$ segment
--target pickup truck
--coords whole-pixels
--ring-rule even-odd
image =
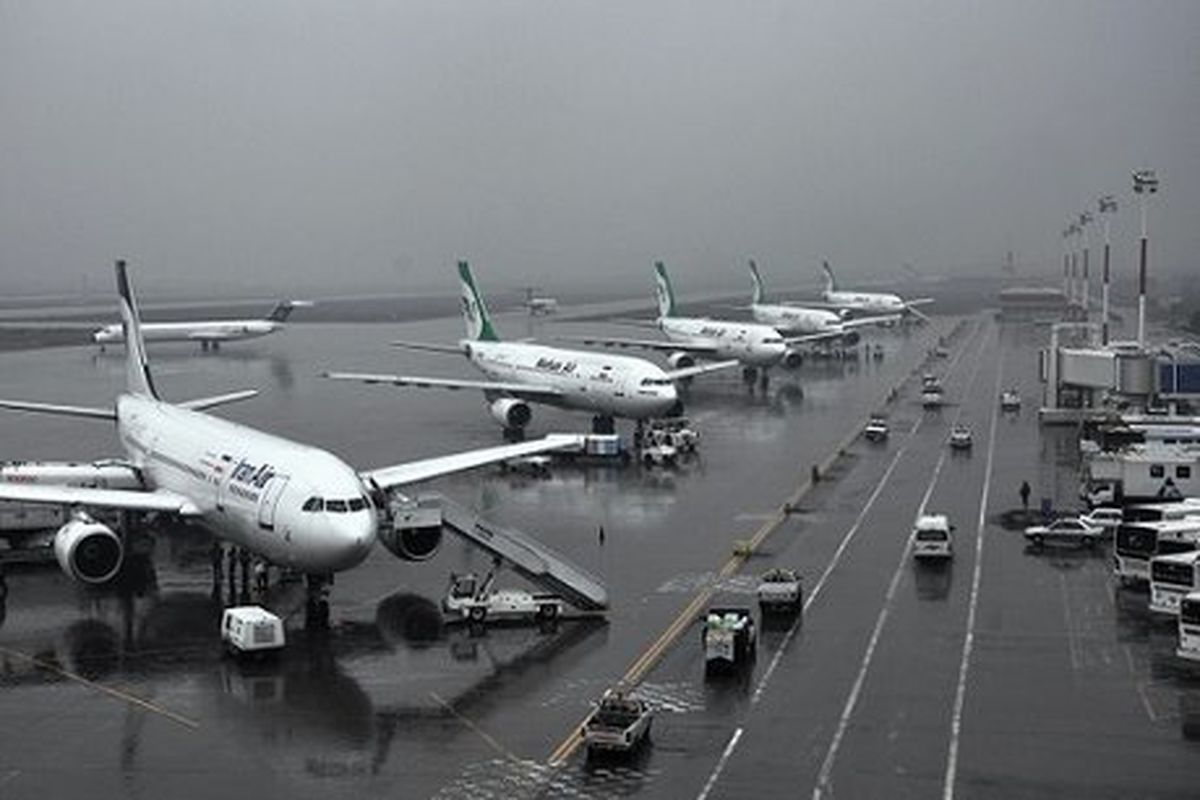
[[[621,690],[608,689],[582,726],[582,735],[589,757],[603,753],[621,754],[630,753],[649,740],[653,716],[652,710],[646,702]]]
[[[701,635],[705,653],[705,674],[711,674],[723,670],[738,670],[752,661],[756,653],[756,628],[750,610],[745,608],[711,608],[706,615]]]
[[[493,590],[494,573],[489,573],[481,582],[474,573],[457,574],[451,573],[448,591],[442,602],[442,609],[450,621],[465,620],[475,623],[482,623],[488,620],[552,620],[559,616],[563,607],[562,598],[557,595],[542,593],[533,593],[516,589]]]
[[[793,613],[801,609],[803,604],[803,596],[801,578],[796,571],[784,568],[774,568],[763,574],[757,588],[757,595],[761,611],[765,614],[774,612]]]

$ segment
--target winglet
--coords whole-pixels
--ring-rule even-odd
[[[126,352],[126,372],[127,388],[129,393],[158,398],[149,369],[136,301],[127,277],[125,260],[118,260],[115,265],[119,301]]]
[[[486,306],[480,293],[477,288],[471,271],[468,262],[464,260],[458,262],[458,269],[460,280],[462,311],[469,339],[485,341],[498,341],[499,338],[491,322]]]
[[[825,290],[827,293],[837,291],[836,281],[831,266],[827,260],[823,260],[822,264],[822,268],[825,274],[826,282]]]
[[[763,283],[754,259],[749,259],[748,264],[753,284],[752,303],[756,305],[763,303],[765,294]]]
[[[656,285],[655,284],[658,307],[660,317],[670,317],[675,316],[676,310],[674,294],[665,266],[661,260],[654,263]]]

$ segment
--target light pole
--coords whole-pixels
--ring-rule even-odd
[[[1071,228],[1067,227],[1062,231],[1063,245],[1063,289],[1066,302],[1068,307],[1072,304],[1073,298],[1073,288],[1072,277],[1070,271],[1070,238],[1072,234]]]
[[[1139,348],[1145,349],[1145,313],[1148,253],[1147,215],[1148,196],[1157,192],[1159,185],[1158,178],[1153,170],[1139,170],[1132,173],[1134,192],[1139,196],[1141,216],[1141,227],[1139,265],[1138,333]]]
[[[1104,243],[1102,297],[1102,343],[1107,346],[1109,339],[1109,293],[1110,271],[1110,223],[1111,215],[1117,211],[1117,200],[1111,195],[1105,195],[1098,200],[1098,208],[1104,223]]]
[[[1082,294],[1081,303],[1084,314],[1084,319],[1086,319],[1090,303],[1089,272],[1089,253],[1088,226],[1093,218],[1089,212],[1085,211],[1080,214],[1078,224],[1082,240]]]

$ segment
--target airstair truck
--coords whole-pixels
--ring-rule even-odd
[[[705,651],[705,673],[710,674],[722,671],[740,670],[754,659],[756,648],[756,630],[751,611],[745,608],[711,608],[706,615],[702,632],[702,641]]]

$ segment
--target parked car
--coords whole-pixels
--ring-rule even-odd
[[[1040,548],[1046,545],[1095,547],[1101,542],[1105,534],[1105,529],[1077,517],[1065,517],[1053,521],[1047,525],[1039,525],[1025,528],[1024,537],[1035,547]]]
[[[1122,509],[1113,507],[1097,507],[1087,514],[1080,516],[1080,519],[1089,525],[1099,527],[1107,531],[1114,531],[1123,521],[1123,514]]]

